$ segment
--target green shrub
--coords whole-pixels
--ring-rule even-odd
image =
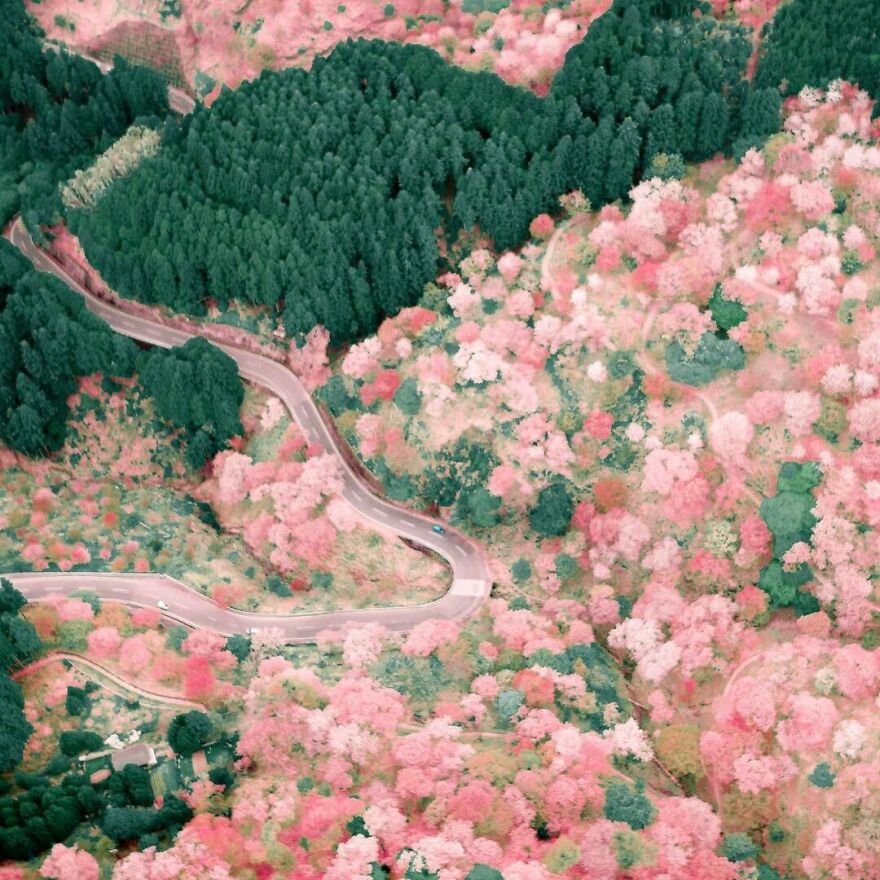
[[[615,782],[608,785],[605,794],[604,815],[608,820],[625,822],[634,830],[644,829],[654,822],[657,812],[650,800],[643,794],[644,784],[633,786],[628,784]]]
[[[722,338],[726,337],[728,331],[746,320],[748,315],[745,309],[738,301],[728,299],[723,296],[723,289],[719,283],[715,288],[708,304],[709,310]]]
[[[815,499],[809,493],[782,491],[772,497],[763,499],[760,506],[760,515],[773,535],[773,551],[775,557],[780,558],[795,543],[809,541],[817,520],[811,511],[815,505]]]
[[[495,704],[497,712],[501,721],[507,723],[515,714],[522,705],[524,700],[524,695],[521,691],[513,689],[508,689],[500,692],[496,698]]]
[[[725,835],[722,843],[721,850],[722,855],[730,861],[736,862],[754,859],[756,855],[760,852],[760,848],[753,842],[749,835],[743,832],[733,832]]]
[[[62,754],[73,757],[103,749],[104,745],[102,737],[93,731],[81,730],[62,731],[59,738],[59,746]]]
[[[830,765],[826,762],[822,762],[817,765],[808,777],[809,781],[817,787],[826,789],[830,788],[834,785],[835,775],[831,770]]]
[[[676,339],[667,346],[665,358],[669,377],[675,381],[695,386],[701,386],[714,380],[720,372],[727,370],[741,370],[745,365],[745,353],[741,346],[732,340],[719,338],[716,334],[707,332],[702,335],[692,356],[688,358],[682,346]]]
[[[540,491],[536,505],[529,511],[529,521],[531,528],[543,537],[550,537],[562,535],[568,530],[574,507],[572,499],[565,485],[561,483],[554,483]]]
[[[418,389],[417,383],[415,379],[411,377],[404,380],[398,388],[394,396],[393,401],[395,405],[404,415],[413,416],[420,412],[422,401],[422,397]]]
[[[511,568],[511,573],[515,582],[519,584],[523,583],[531,577],[532,573],[532,567],[526,558],[522,557],[515,562]]]
[[[233,634],[227,638],[225,649],[234,655],[239,662],[243,662],[249,655],[251,648],[251,640],[245,636],[238,634]]]
[[[208,716],[201,712],[195,710],[176,716],[169,725],[168,734],[168,741],[174,751],[178,754],[188,757],[198,751],[204,744],[208,742],[212,732],[213,726]]]
[[[560,553],[555,558],[555,567],[557,575],[563,580],[568,580],[576,576],[581,569],[576,559],[570,555],[565,553]]]
[[[272,574],[267,577],[265,582],[268,590],[275,595],[285,598],[292,595],[292,591],[289,585],[278,575]]]
[[[466,875],[465,880],[504,880],[503,874],[496,869],[484,864],[476,864]]]

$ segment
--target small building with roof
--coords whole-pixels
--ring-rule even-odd
[[[132,764],[147,767],[154,766],[157,762],[155,753],[152,747],[144,743],[137,743],[111,753],[111,763],[114,771],[121,771],[124,767]]]

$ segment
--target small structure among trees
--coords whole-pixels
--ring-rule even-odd
[[[118,772],[131,765],[147,767],[154,766],[157,762],[156,756],[153,748],[145,743],[135,743],[111,754],[111,763],[113,770]]]

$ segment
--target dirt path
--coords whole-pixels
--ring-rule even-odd
[[[83,655],[71,652],[56,651],[19,670],[11,676],[14,680],[19,680],[55,662],[68,661],[72,667],[85,676],[90,678],[122,698],[127,699],[126,692],[136,694],[139,698],[162,705],[168,705],[208,712],[205,705],[173,693],[148,690],[125,679],[106,667]]]
[[[556,249],[563,234],[570,232],[575,224],[579,225],[584,222],[579,216],[571,224],[561,226],[555,230],[549,242],[541,264],[541,285],[555,297],[559,294],[552,269],[552,265]],[[644,349],[636,354],[636,358],[638,365],[646,375],[655,375],[663,372],[653,361]],[[648,308],[640,333],[641,342],[646,343],[658,311],[656,303]],[[694,396],[699,399],[709,415],[710,423],[718,418],[718,412],[716,406],[709,396],[702,392],[693,389]],[[609,343],[607,347],[610,351],[618,350],[616,345]]]

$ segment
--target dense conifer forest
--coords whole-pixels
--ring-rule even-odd
[[[78,377],[100,372],[106,377],[128,377],[138,371],[145,393],[153,399],[158,415],[180,431],[187,442],[186,461],[195,469],[220,450],[231,436],[242,433],[238,412],[243,398],[243,386],[234,361],[221,350],[199,338],[175,349],[140,351],[132,340],[114,332],[105,322],[88,311],[82,298],[53,275],[36,272],[8,241],[0,240],[0,414],[0,440],[12,448],[33,456],[60,449],[66,436],[67,398],[76,390]]]
[[[0,414],[0,440],[16,450],[32,455],[58,449],[64,441],[68,396],[77,389],[77,377],[99,371],[111,376],[127,376],[133,372],[137,348],[131,340],[113,333],[104,322],[87,311],[81,297],[53,276],[33,271],[29,263],[4,239],[0,244]]]
[[[130,65],[119,57],[111,73],[103,75],[95,64],[78,56],[44,48],[39,30],[24,10],[23,0],[5,0],[0,21],[0,187],[0,222],[4,223],[19,210],[34,233],[40,225],[58,222],[62,213],[59,185],[119,138],[136,119],[156,126],[168,112],[166,84],[156,72]]]
[[[767,27],[755,84],[743,76],[752,45],[746,28],[712,18],[693,0],[617,0],[569,54],[546,99],[506,84],[493,74],[465,72],[425,47],[363,40],[341,44],[327,58],[317,59],[312,70],[268,71],[185,119],[165,124],[162,150],[128,178],[115,184],[93,210],[73,213],[69,219],[91,259],[112,285],[126,295],[198,315],[212,299],[223,306],[233,297],[279,309],[291,336],[324,323],[337,345],[370,333],[382,318],[413,302],[442,265],[437,234],[453,241],[461,229],[479,229],[502,251],[524,241],[531,218],[554,207],[560,194],[579,187],[595,206],[624,197],[632,185],[666,156],[696,162],[720,152],[740,154],[779,128],[780,96],[842,75],[875,92],[880,69],[875,49],[880,7],[865,0],[836,5],[828,0],[797,0],[784,6]],[[135,119],[157,125],[168,110],[164,84],[157,75],[121,61],[107,77],[88,61],[42,48],[38,32],[18,0],[0,25],[0,96],[4,104],[0,204],[4,218],[21,209],[31,230],[61,218],[59,183],[113,142]]]
[[[880,89],[880,4],[874,0],[797,0],[782,6],[765,28],[762,53],[755,80],[764,87],[782,84],[785,94],[795,94],[806,85],[821,87],[836,78],[846,79],[857,84],[875,97]]]
[[[33,626],[19,613],[26,603],[24,597],[6,580],[0,577],[0,711],[3,723],[0,733],[0,772],[5,772],[17,766],[22,757],[25,744],[33,732],[33,728],[23,715],[24,704],[20,686],[8,676],[9,672],[25,664],[34,657],[42,646]]]
[[[223,448],[230,437],[244,433],[239,416],[244,397],[244,389],[235,361],[228,355],[202,338],[195,338],[172,350],[154,349],[143,355],[139,367],[139,380],[146,393],[153,399],[158,414],[183,432],[187,441],[186,460],[196,470]]]
[[[658,154],[675,154],[694,162],[722,151],[741,150],[779,128],[779,90],[753,90],[743,76],[751,45],[743,27],[693,15],[694,2],[617,0],[611,10],[593,24],[583,42],[570,51],[547,99],[506,84],[493,74],[464,72],[425,47],[359,40],[342,44],[307,72],[298,68],[266,73],[166,129],[163,148],[128,178],[113,185],[94,210],[70,218],[90,258],[113,287],[129,296],[191,313],[203,313],[208,299],[224,305],[233,297],[282,309],[286,329],[292,336],[322,322],[338,345],[374,331],[381,318],[415,301],[439,267],[438,230],[453,240],[461,228],[479,227],[502,250],[522,242],[532,217],[555,206],[558,195],[580,187],[594,206],[623,197]]]

